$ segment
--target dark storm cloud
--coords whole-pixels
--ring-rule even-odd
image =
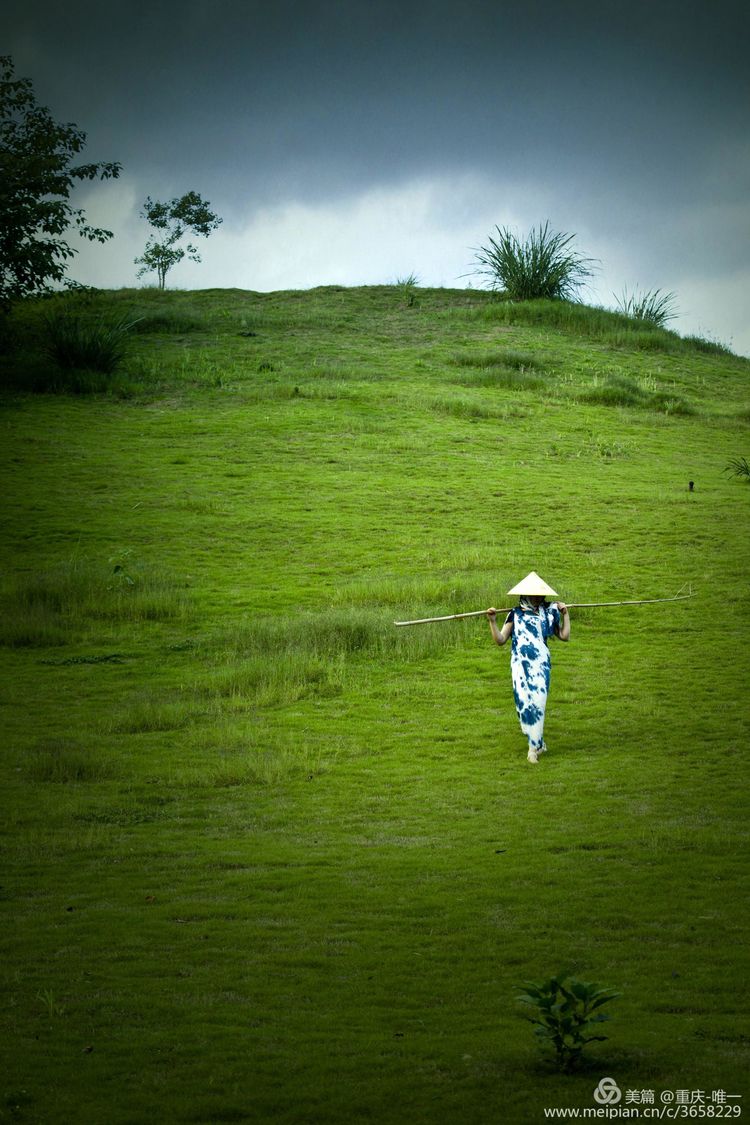
[[[749,19],[740,4],[647,5],[446,3],[186,3],[111,5],[83,2],[29,5],[11,1],[3,16],[11,42],[48,100],[68,106],[99,146],[113,148],[129,167],[147,167],[161,177],[201,170],[242,199],[249,188],[276,196],[280,191],[328,194],[372,182],[459,166],[565,178],[589,171],[593,193],[614,175],[654,192],[664,183],[678,200],[691,194],[684,172],[699,153],[744,129],[750,82],[742,50]]]
[[[747,267],[750,72],[744,55],[750,21],[747,5],[728,0],[694,3],[482,2],[298,2],[138,3],[110,5],[82,0],[59,3],[6,0],[0,23],[6,49],[59,119],[74,120],[89,133],[89,158],[121,160],[135,196],[172,194],[190,187],[205,194],[236,229],[266,209],[283,206],[342,207],[359,195],[416,183],[443,183],[444,199],[432,198],[431,221],[468,232],[467,216],[477,204],[471,193],[451,198],[450,177],[473,176],[484,183],[482,221],[507,222],[509,214],[585,232],[588,252],[607,256],[648,284],[726,284]]]

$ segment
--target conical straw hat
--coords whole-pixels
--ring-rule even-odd
[[[554,597],[558,597],[557,593],[535,572],[532,571],[516,585],[508,591],[508,595]]]

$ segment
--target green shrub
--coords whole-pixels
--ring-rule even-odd
[[[488,245],[476,249],[475,256],[480,265],[475,274],[489,278],[492,289],[502,289],[511,300],[552,299],[572,299],[587,279],[593,275],[593,261],[568,248],[575,235],[551,231],[547,222],[537,228],[532,228],[524,240],[520,240],[507,228],[496,227],[498,238],[488,237]]]
[[[587,1043],[606,1040],[606,1036],[590,1033],[611,1017],[598,1010],[617,997],[618,993],[591,983],[579,981],[562,973],[542,982],[525,982],[519,999],[534,1009],[534,1015],[528,1017],[534,1028],[534,1033],[542,1050],[550,1048],[555,1052],[555,1063],[560,1071],[568,1073],[580,1065]]]

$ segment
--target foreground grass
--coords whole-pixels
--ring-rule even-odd
[[[484,295],[426,291],[408,306],[394,289],[268,295],[120,293],[100,298],[112,312],[154,316],[131,351],[128,398],[7,397],[2,467],[7,485],[1,637],[6,822],[2,1121],[541,1121],[545,1105],[592,1106],[592,1089],[605,1072],[626,1088],[726,1090],[743,1094],[747,1069],[746,916],[738,909],[746,879],[746,601],[735,597],[747,575],[747,487],[721,471],[746,446],[747,362],[675,342],[660,353],[553,324],[501,323]],[[503,590],[533,566],[571,601],[668,594],[687,580],[700,592],[691,603],[575,613],[573,643],[555,648],[547,756],[536,771],[527,766],[510,696],[506,653],[492,647],[484,622],[395,631],[392,619],[504,603]],[[518,982],[565,966],[623,992],[590,1072],[562,1079],[540,1062],[514,996]]]

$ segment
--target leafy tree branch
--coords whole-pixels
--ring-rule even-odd
[[[74,124],[57,124],[46,107],[38,105],[30,79],[16,77],[11,56],[0,56],[0,307],[7,308],[14,299],[51,290],[55,284],[76,285],[66,276],[68,263],[78,253],[62,236],[73,226],[82,238],[103,243],[112,237],[112,231],[90,225],[82,208],[74,208],[68,199],[78,182],[116,178],[122,169],[118,162],[73,163],[85,147],[86,134]]]

